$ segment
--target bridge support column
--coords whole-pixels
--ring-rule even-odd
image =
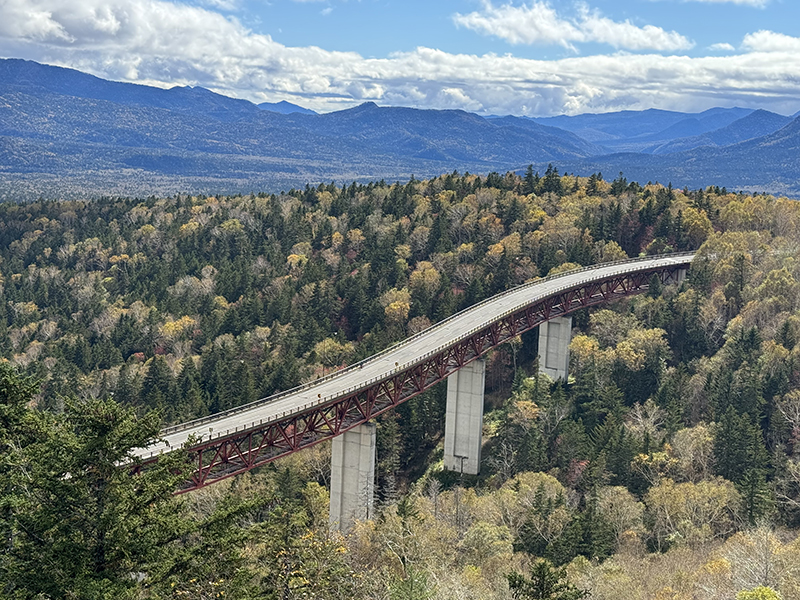
[[[557,317],[543,323],[539,327],[539,342],[540,370],[555,380],[560,378],[566,380],[568,376],[569,358],[569,344],[571,340],[572,316],[567,317]]]
[[[673,281],[679,286],[685,281],[687,274],[687,269],[682,269],[675,272],[672,276]]]
[[[480,470],[485,378],[485,360],[478,359],[465,366],[448,377],[448,381],[444,449],[444,467],[449,470],[467,474],[478,474]]]
[[[356,520],[365,520],[372,517],[375,474],[376,438],[376,425],[371,423],[364,423],[334,438],[332,444],[331,489],[329,519],[331,529],[345,533],[350,530]]]

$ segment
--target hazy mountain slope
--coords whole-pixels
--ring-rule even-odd
[[[601,171],[605,173],[618,173],[621,169],[629,179],[644,182],[648,181],[671,182],[681,186],[698,187],[710,185],[725,185],[730,189],[784,193],[794,195],[800,194],[800,117],[794,119],[786,126],[771,134],[724,147],[702,147],[687,151],[664,155],[626,153],[603,156],[581,161],[569,161],[563,167],[580,174]]]
[[[311,161],[321,159],[355,163],[380,155],[392,156],[396,160],[454,160],[468,166],[506,164],[510,167],[524,161],[533,162],[587,156],[589,145],[579,140],[573,145],[550,134],[537,135],[521,129],[495,126],[474,115],[457,111],[427,111],[369,106],[323,115],[282,114],[259,110],[250,117],[222,123],[213,116],[142,106],[130,106],[108,101],[45,93],[33,95],[15,91],[2,94],[3,103],[0,107],[0,135],[75,144],[97,144],[244,155],[307,158]]]
[[[547,162],[586,157],[600,150],[570,133],[533,124],[526,127],[494,124],[464,111],[429,111],[401,108],[379,108],[374,103],[326,115],[294,112],[282,114],[198,88],[163,89],[109,82],[75,71],[20,61],[0,61],[0,149],[0,172],[6,182],[13,181],[15,172],[32,185],[38,172],[46,183],[59,182],[59,195],[75,181],[84,181],[102,173],[110,189],[136,189],[135,180],[152,192],[150,181],[170,180],[195,190],[240,191],[242,187],[302,186],[309,181],[430,176],[455,169],[482,172],[515,169],[532,162]],[[51,186],[36,193],[55,193]]]
[[[544,169],[551,162],[562,171],[614,173],[621,171],[638,180],[672,181],[677,185],[719,185],[771,191],[799,190],[798,125],[795,120],[777,132],[785,117],[751,109],[712,109],[695,115],[656,110],[534,120],[515,117],[485,118],[459,110],[439,111],[377,106],[372,103],[328,114],[292,112],[284,114],[198,88],[163,89],[107,81],[76,71],[17,60],[0,60],[0,197],[8,199],[115,194],[135,195],[178,192],[227,193],[286,189],[319,182],[428,177],[455,170],[482,173],[524,169],[530,162]],[[670,149],[670,136],[707,129],[703,134],[683,138],[682,152],[657,155],[622,153],[601,156],[603,147],[552,124],[589,132],[606,146]],[[708,141],[720,147],[691,147]],[[767,132],[771,135],[728,145]]]
[[[583,148],[587,154],[603,154],[604,150],[603,146],[592,143],[573,133],[557,127],[542,125],[532,119],[525,117],[505,116],[488,119],[490,123],[502,127],[513,127],[536,133],[541,136],[553,136],[559,139],[567,141],[579,148]]]
[[[220,122],[216,118],[202,114],[140,106],[128,106],[109,101],[88,99],[52,94],[33,95],[15,92],[3,94],[3,103],[0,107],[0,134],[64,144],[86,144],[88,152],[92,144],[140,148],[169,149],[230,154],[305,156],[315,153],[321,157],[332,156],[343,159],[347,152],[325,136],[281,121],[283,116],[259,110],[250,119],[231,122]],[[374,150],[354,142],[354,151]]]
[[[533,119],[538,123],[563,129],[576,133],[582,137],[589,138],[580,132],[593,131],[614,138],[624,138],[656,132],[664,129],[686,117],[684,113],[654,109],[642,111],[621,111],[609,113],[589,113],[573,116],[563,115]]]
[[[127,106],[136,106],[167,109],[181,112],[200,113],[227,121],[258,113],[259,109],[250,102],[220,95],[203,88],[179,87],[164,89],[141,85],[109,81],[75,70],[16,59],[0,59],[0,95],[16,90],[36,96],[49,93],[94,100],[103,100]]]
[[[642,111],[622,111],[610,113],[563,116],[534,119],[538,123],[557,127],[573,132],[587,140],[604,146],[610,151],[642,151],[652,146],[654,142],[699,135],[727,125],[751,113],[752,109],[730,108],[712,108],[700,113],[686,113],[653,109]]]
[[[698,136],[676,139],[664,144],[653,147],[650,151],[657,154],[665,154],[693,149],[702,146],[724,146],[759,137],[773,133],[791,122],[793,118],[762,110],[757,110],[750,114],[724,127]]]
[[[511,126],[505,123],[489,122],[479,116],[459,110],[437,111],[395,107],[379,107],[373,103],[366,103],[352,109],[320,115],[312,121],[296,115],[292,119],[295,124],[312,123],[314,128],[326,134],[365,140],[383,147],[392,147],[404,155],[441,160],[477,160],[491,162],[502,160],[521,161],[558,160],[597,153],[599,149],[570,133],[551,128],[539,127],[527,128]]]
[[[696,136],[725,127],[753,113],[751,109],[725,109],[715,108],[684,119],[659,132],[634,138],[639,141],[672,140],[684,137]]]

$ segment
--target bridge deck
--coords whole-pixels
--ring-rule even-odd
[[[137,452],[140,457],[146,459],[183,446],[192,435],[203,441],[256,427],[285,418],[289,414],[303,412],[390,377],[397,372],[408,368],[434,353],[457,342],[506,315],[569,288],[594,281],[602,281],[615,276],[671,266],[688,266],[694,256],[692,252],[599,265],[540,280],[506,291],[461,312],[359,363],[321,379],[277,395],[229,411],[165,429],[159,442]]]

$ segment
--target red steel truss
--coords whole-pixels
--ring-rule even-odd
[[[266,423],[258,423],[226,436],[202,442],[188,449],[196,467],[191,477],[177,493],[194,490],[244,472],[333,437],[369,420],[434,386],[462,367],[494,348],[552,318],[565,315],[582,308],[646,292],[653,275],[657,275],[663,283],[678,281],[678,274],[688,267],[684,264],[672,264],[579,284],[533,303],[515,312],[501,316],[494,322],[432,355],[423,357],[417,362],[361,389],[347,393],[326,403],[314,406],[285,418]]]

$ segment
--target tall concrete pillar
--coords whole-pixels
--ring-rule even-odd
[[[557,317],[543,323],[539,327],[539,342],[540,370],[555,380],[560,378],[566,380],[568,376],[569,358],[569,344],[571,340],[572,316],[567,317]]]
[[[376,426],[370,422],[358,426],[334,438],[332,444],[331,489],[329,519],[331,529],[347,533],[356,520],[367,520],[372,516],[375,473],[376,438]]]
[[[467,474],[478,474],[480,469],[485,377],[485,361],[479,359],[465,366],[448,377],[448,381],[444,449],[444,467],[449,470]]]

